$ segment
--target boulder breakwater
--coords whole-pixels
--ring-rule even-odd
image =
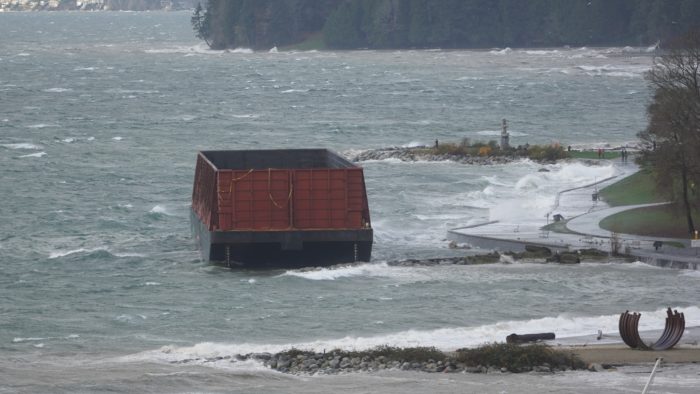
[[[316,352],[293,349],[275,354],[267,353],[258,353],[200,359],[177,360],[177,364],[198,363],[219,363],[227,360],[232,363],[251,361],[262,363],[266,367],[280,372],[299,375],[332,374],[389,370],[417,371],[431,373],[522,373],[527,372],[550,373],[585,369],[589,367],[572,352],[554,349],[542,344],[523,346],[511,344],[494,343],[473,349],[460,349],[450,353],[446,353],[434,348],[398,348],[385,346],[365,351],[347,351],[335,349],[329,352]]]
[[[428,161],[450,161],[462,164],[481,165],[506,164],[521,159],[515,156],[485,156],[462,154],[450,154],[448,153],[436,154],[433,149],[426,147],[387,147],[389,148],[372,149],[347,155],[349,160],[356,162],[378,160],[397,159],[405,162]]]

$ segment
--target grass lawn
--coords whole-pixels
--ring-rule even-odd
[[[600,195],[605,202],[612,206],[631,205],[653,203],[666,201],[665,198],[656,194],[656,188],[651,173],[642,170],[605,188],[600,191]]]
[[[622,233],[633,234],[645,236],[667,237],[674,238],[689,238],[686,219],[681,208],[670,205],[666,205],[644,208],[640,208],[619,213],[608,217],[600,222],[600,227],[607,230]],[[694,212],[693,219],[696,225],[700,222],[700,212]]]
[[[598,155],[597,150],[586,150],[582,151],[572,150],[573,151],[567,152],[571,158],[582,159],[599,159]],[[606,159],[620,159],[620,151],[605,151],[603,158]]]

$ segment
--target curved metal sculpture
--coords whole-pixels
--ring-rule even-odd
[[[673,347],[680,341],[685,329],[685,321],[683,313],[679,313],[668,308],[666,321],[664,330],[659,340],[652,344],[646,345],[640,337],[638,330],[638,325],[641,315],[640,313],[630,313],[627,311],[621,314],[619,322],[619,331],[624,343],[633,348],[644,350],[667,350]]]

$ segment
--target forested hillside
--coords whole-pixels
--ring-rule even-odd
[[[194,30],[214,48],[247,47],[260,49],[293,44],[321,35],[321,44],[328,48],[352,49],[359,48],[458,48],[580,46],[634,45],[643,46],[666,40],[700,24],[700,0],[401,0],[209,0],[193,18]]]

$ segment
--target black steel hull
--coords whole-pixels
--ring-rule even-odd
[[[191,210],[191,222],[193,235],[200,251],[202,260],[209,261],[231,266],[239,266],[247,268],[292,268],[314,266],[327,266],[342,263],[362,261],[367,262],[371,257],[373,234],[373,229],[310,230],[258,231],[210,231],[193,210]]]

